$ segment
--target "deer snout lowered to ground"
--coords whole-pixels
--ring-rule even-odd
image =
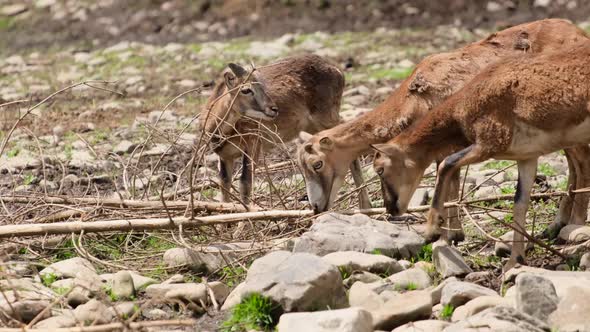
[[[311,203],[321,211],[327,210],[331,205],[352,161],[364,154],[371,153],[371,145],[385,142],[398,135],[424,116],[430,113],[432,109],[461,88],[489,65],[507,57],[522,54],[527,56],[570,48],[588,41],[586,34],[576,26],[564,20],[548,19],[519,25],[493,34],[482,40],[453,51],[429,56],[419,63],[411,75],[383,102],[373,110],[354,120],[320,132],[314,135],[302,134],[298,150],[298,158],[303,170]],[[586,145],[565,150],[570,169],[570,183],[580,188],[590,185],[590,150]],[[560,211],[555,224],[556,229],[568,222],[582,223],[585,221],[589,195],[576,195],[575,200],[568,197],[562,200]],[[456,207],[448,210],[449,231],[446,235],[448,241],[461,241],[464,237]],[[445,194],[444,200],[453,200],[458,198],[459,187],[459,168],[450,175],[450,188]],[[403,209],[391,206],[391,214],[400,214]],[[402,203],[407,205],[409,197]]]
[[[484,161],[491,158],[518,161],[518,180],[513,215],[515,230],[511,257],[506,266],[506,270],[518,263],[524,263],[524,236],[526,215],[535,178],[539,156],[564,148],[590,143],[590,42],[561,52],[524,56],[511,57],[489,67],[477,76],[461,90],[430,112],[413,127],[405,131],[388,143],[374,146],[378,152],[374,164],[376,172],[380,174],[383,185],[384,195],[390,199],[405,202],[415,189],[424,171],[433,160],[445,158],[439,167],[433,200],[427,219],[426,239],[431,242],[440,236],[443,217],[443,199],[448,191],[450,175],[463,166]]]
[[[249,205],[255,165],[262,151],[268,150],[281,142],[294,139],[301,130],[313,133],[335,126],[340,122],[339,111],[344,85],[344,76],[339,68],[325,59],[315,55],[302,55],[282,59],[272,64],[249,71],[238,65],[230,64],[215,87],[200,118],[202,130],[214,137],[215,151],[220,156],[219,169],[223,201],[231,201],[230,191],[235,159],[242,157],[242,174],[240,180],[241,200]],[[357,185],[362,186],[362,178],[359,173],[357,178],[361,181]],[[363,191],[367,202],[369,196]]]

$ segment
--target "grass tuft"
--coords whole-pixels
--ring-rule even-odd
[[[447,304],[442,308],[440,316],[442,320],[450,320],[454,311],[455,308],[450,304]]]
[[[432,244],[427,244],[423,246],[422,247],[418,253],[418,260],[421,261],[432,262]]]
[[[257,293],[253,293],[244,298],[232,311],[230,317],[225,321],[223,323],[220,331],[225,332],[239,332],[253,330],[272,331],[276,321],[279,305],[273,304],[272,300]]]

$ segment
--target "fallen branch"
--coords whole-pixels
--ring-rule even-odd
[[[265,221],[283,219],[296,219],[314,216],[313,210],[273,210],[267,211],[236,213],[208,216],[197,218],[177,217],[172,224],[169,218],[127,219],[86,222],[77,221],[71,222],[62,222],[47,224],[39,224],[31,223],[25,224],[0,226],[0,239],[14,236],[35,236],[51,234],[67,234],[83,232],[87,233],[117,231],[133,231],[163,229],[174,229],[180,227],[194,227],[219,224],[232,224],[247,220],[254,221]],[[477,203],[513,199],[513,194],[507,194],[490,197],[459,202],[444,203],[446,208],[458,206],[471,205]],[[362,213],[368,215],[377,215],[386,213],[385,208],[374,208],[361,210],[334,211],[344,214]],[[530,198],[544,198],[566,196],[568,192],[555,192],[553,193],[545,193],[533,194]],[[423,212],[429,209],[429,205],[408,208],[408,212]],[[588,192],[590,189],[586,188],[571,192],[573,193]],[[128,201],[136,203],[153,203],[148,201]],[[170,201],[165,204],[170,209]],[[161,206],[161,202],[152,202]],[[182,202],[186,208],[188,202]],[[206,203],[210,204],[225,204],[223,203]],[[116,199],[112,201],[121,202]]]
[[[0,201],[22,204],[29,204],[38,201],[53,204],[86,204],[122,208],[138,208],[165,209],[161,201],[122,200],[117,198],[109,199],[101,199],[89,197],[82,198],[68,197],[50,197],[6,196],[0,196]],[[225,212],[245,212],[246,210],[241,204],[209,202],[203,201],[194,201],[194,207],[196,211]],[[169,209],[186,209],[189,204],[189,201],[167,201],[165,206]]]
[[[134,322],[126,323],[120,322],[100,325],[80,327],[58,328],[50,329],[54,332],[86,332],[121,331],[136,330],[140,330],[151,327],[176,326],[196,326],[196,320],[187,319],[185,320],[170,320],[152,321]],[[45,329],[39,329],[22,327],[24,328],[0,328],[0,332],[45,332],[49,330]]]

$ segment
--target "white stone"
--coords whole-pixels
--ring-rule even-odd
[[[345,309],[313,312],[291,313],[286,313],[281,316],[277,327],[277,331],[282,332],[303,332],[301,331],[318,332],[373,332],[373,327],[372,316],[366,311],[359,308],[349,308]]]

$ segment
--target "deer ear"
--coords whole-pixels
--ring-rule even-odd
[[[228,66],[229,69],[233,72],[236,77],[241,78],[245,77],[247,74],[248,73],[246,69],[243,67],[237,64],[233,63],[229,63]]]
[[[334,144],[330,137],[324,136],[326,137],[322,137],[319,142],[320,144],[320,148],[324,150],[332,150]]]
[[[373,144],[372,143],[371,148],[381,153],[390,157],[398,155],[403,154],[403,152],[397,145],[393,144],[384,143],[382,144]]]
[[[234,88],[237,84],[237,80],[236,76],[230,71],[228,70],[223,73],[225,85],[226,85],[228,89],[230,89]]]
[[[313,135],[304,131],[300,131],[298,137],[297,144],[301,145],[309,141],[313,136]]]

